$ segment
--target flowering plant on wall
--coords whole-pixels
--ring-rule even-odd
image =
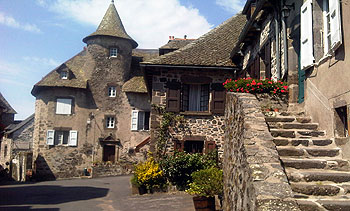
[[[276,95],[283,95],[288,93],[288,86],[286,82],[278,81],[276,82],[270,79],[258,79],[246,78],[236,79],[238,80],[227,79],[223,84],[223,86],[229,91],[233,92],[250,93],[268,93]]]

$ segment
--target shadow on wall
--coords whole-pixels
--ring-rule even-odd
[[[35,208],[31,209],[31,206],[12,206],[10,207],[0,207],[0,210],[13,211],[29,211],[27,210],[36,211],[58,211],[61,209],[57,208]]]
[[[80,187],[70,187],[51,185],[44,185],[40,186],[36,185],[36,186],[11,187],[1,188],[0,195],[0,210],[2,210],[2,206],[11,205],[15,205],[19,206],[21,205],[58,204],[76,201],[105,197],[110,189],[103,188],[87,187],[82,186]]]
[[[56,180],[56,178],[55,176],[48,165],[45,159],[45,158],[40,155],[38,155],[38,156],[34,163],[35,173],[33,179],[37,181],[54,180]]]

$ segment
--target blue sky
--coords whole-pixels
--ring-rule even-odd
[[[34,112],[35,99],[30,93],[33,85],[53,69],[82,50],[84,46],[82,39],[86,36],[95,31],[105,12],[111,0],[0,0],[0,91],[17,112],[16,119],[24,119]],[[157,48],[166,43],[169,36],[182,37],[187,34],[189,38],[197,38],[207,32],[235,14],[243,7],[245,0],[115,0],[115,4],[128,34],[139,43],[139,48]]]

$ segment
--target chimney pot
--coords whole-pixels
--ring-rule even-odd
[[[184,39],[187,39],[187,35],[184,35]]]

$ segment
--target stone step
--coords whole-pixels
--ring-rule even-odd
[[[265,117],[265,121],[268,122],[292,122],[296,120],[296,118],[292,116],[279,116],[275,117]]]
[[[291,183],[290,185],[293,191],[293,192],[307,195],[322,196],[334,196],[339,194],[340,192],[341,194],[341,188],[337,186],[328,184],[322,184],[321,182],[319,183]]]
[[[333,199],[327,199],[321,200],[323,199],[318,200],[298,199],[296,200],[298,204],[300,209],[303,211],[327,211],[325,210],[332,211],[349,211],[350,209],[350,200],[348,199],[335,198]]]
[[[317,146],[327,146],[332,144],[333,142],[333,140],[329,139],[310,139],[292,138],[282,138],[278,137],[273,140],[277,147],[278,146],[289,146],[287,145],[296,146],[312,146],[310,145]]]
[[[291,182],[303,182],[324,181],[329,181],[337,183],[350,182],[350,173],[331,170],[296,170],[286,169],[288,178]]]
[[[343,171],[349,171],[350,169],[350,165],[349,161],[340,159],[317,159],[297,158],[291,158],[281,157],[283,164],[286,168],[303,169],[325,169]]]
[[[277,146],[277,149],[280,156],[298,156],[298,157],[302,156],[311,157],[309,156],[316,157],[335,157],[339,155],[340,151],[340,149],[338,148],[320,148],[302,147],[282,146]]]
[[[316,130],[318,128],[318,124],[316,123],[297,123],[291,122],[293,123],[286,123],[276,122],[272,123],[268,123],[270,129],[274,128],[289,129],[301,129]]]
[[[326,132],[322,131],[313,130],[297,129],[270,129],[270,132],[273,137],[293,138],[299,137],[300,138],[308,138],[324,136]]]

